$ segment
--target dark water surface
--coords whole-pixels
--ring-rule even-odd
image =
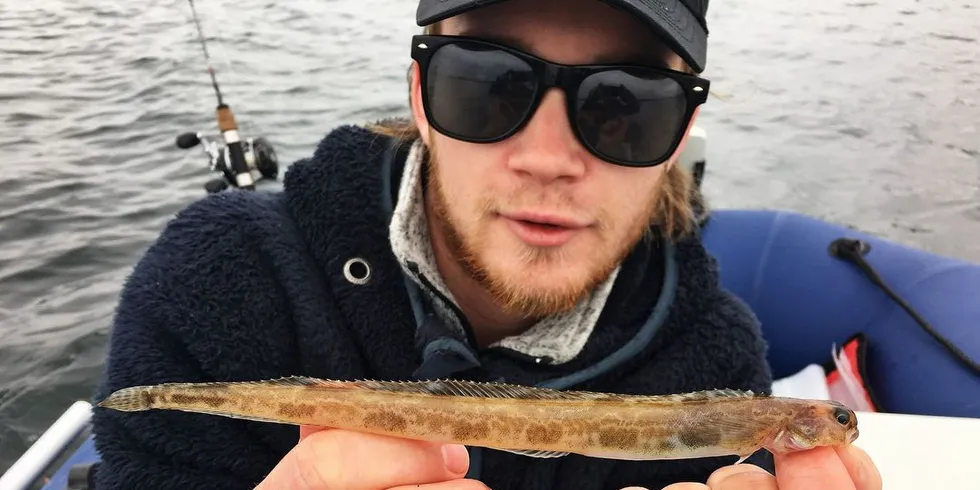
[[[0,472],[4,471],[73,400],[87,398],[98,376],[117,293],[132,264],[175,211],[203,195],[207,164],[199,150],[177,150],[174,136],[187,130],[214,130],[214,100],[186,1],[54,0],[0,3],[0,147],[3,157],[0,185]],[[976,0],[863,2],[838,0],[719,0],[712,3],[708,72],[715,92],[699,122],[709,133],[707,191],[714,206],[773,207],[803,211],[944,254],[980,262],[980,4]],[[302,2],[259,0],[197,0],[222,88],[245,133],[272,139],[284,163],[307,156],[319,139],[335,125],[405,113],[409,36],[414,33],[415,2],[404,0],[321,0]]]

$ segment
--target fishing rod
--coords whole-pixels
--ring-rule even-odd
[[[257,180],[263,179],[275,180],[278,175],[278,158],[271,144],[264,138],[241,138],[235,117],[229,105],[225,103],[216,76],[196,8],[193,0],[188,1],[217,101],[216,114],[217,123],[224,143],[224,148],[216,141],[207,139],[199,132],[183,133],[177,137],[176,143],[179,148],[188,149],[201,144],[205,152],[211,159],[210,165],[212,172],[220,172],[223,176],[207,183],[204,188],[210,193],[219,192],[231,186],[247,190],[254,190]]]

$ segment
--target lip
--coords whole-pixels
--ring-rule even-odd
[[[521,221],[556,226],[571,229],[578,229],[587,227],[591,224],[589,222],[578,218],[565,216],[555,213],[528,211],[518,211],[514,212],[503,212],[499,214],[508,220]]]
[[[581,219],[544,212],[521,211],[503,213],[499,214],[506,222],[511,231],[522,241],[529,246],[544,247],[557,247],[566,243],[582,230],[588,227],[589,223]]]

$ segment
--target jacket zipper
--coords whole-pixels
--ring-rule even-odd
[[[455,303],[450,300],[423,275],[419,270],[418,265],[414,262],[408,262],[409,268],[418,279],[422,282],[424,287],[433,294],[446,306],[451,310],[463,329],[470,347],[476,350],[476,343],[475,338],[472,332],[472,328],[465,316]]]

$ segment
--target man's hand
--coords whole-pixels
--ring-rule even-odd
[[[488,490],[480,481],[463,479],[469,464],[468,454],[463,446],[434,444],[335,429],[300,427],[300,441],[255,489],[258,490],[332,490],[336,489],[363,490],[382,490],[410,488],[422,490]]]
[[[824,447],[782,455],[775,455],[776,477],[755,465],[745,464],[727,466],[716,470],[709,478],[705,484],[695,483],[680,483],[667,486],[662,490],[879,490],[883,489],[881,475],[867,454],[853,445],[836,449]]]

